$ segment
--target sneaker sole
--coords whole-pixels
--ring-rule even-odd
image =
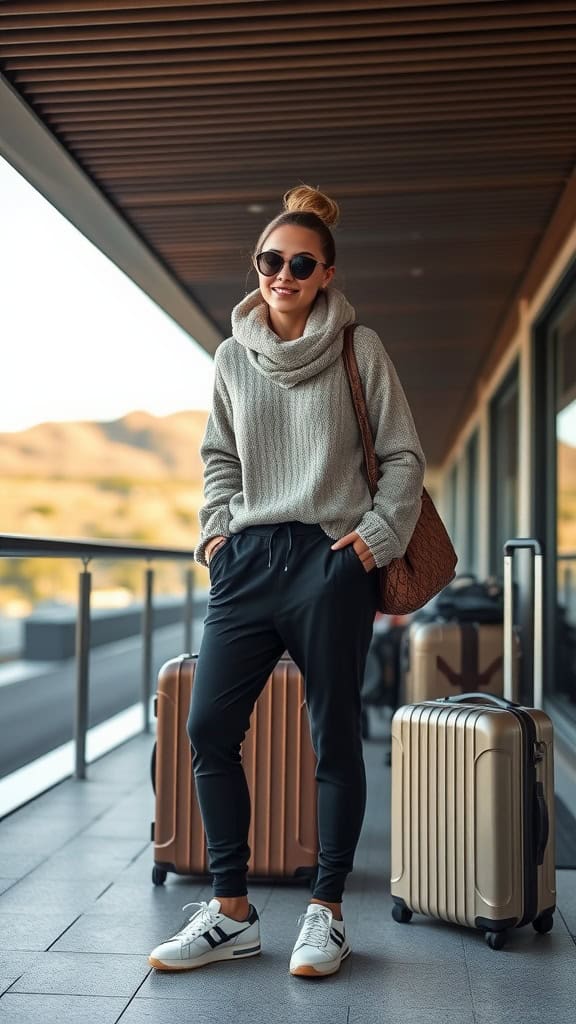
[[[351,948],[348,947],[338,962],[332,965],[327,965],[327,969],[323,970],[318,970],[312,965],[301,965],[289,971],[292,976],[315,978],[330,976],[339,970],[342,963],[351,953]]]
[[[168,961],[162,961],[152,956],[148,957],[148,963],[157,970],[166,971],[184,971],[194,969],[214,963],[239,959],[255,956],[260,954],[261,950],[261,945],[256,946],[253,945],[245,947],[231,947],[218,953],[210,952],[194,959],[193,961],[176,961],[172,962]]]

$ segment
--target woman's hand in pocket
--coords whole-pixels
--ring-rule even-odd
[[[223,536],[219,535],[210,539],[210,540],[205,547],[205,554],[208,567],[215,550],[227,542],[227,538]]]
[[[364,569],[367,573],[376,567],[375,560],[370,550],[361,537],[356,532],[352,532],[336,541],[332,546],[332,550],[337,550],[352,544],[354,552],[361,562]]]

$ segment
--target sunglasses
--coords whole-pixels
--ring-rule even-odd
[[[304,280],[310,277],[315,270],[317,265],[329,266],[305,254],[297,254],[287,261],[277,252],[271,250],[258,253],[255,258],[256,265],[260,274],[267,277],[277,275],[287,262],[289,266],[291,275],[298,280]]]

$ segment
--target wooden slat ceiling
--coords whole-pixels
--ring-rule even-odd
[[[0,6],[0,66],[6,77],[227,336],[231,308],[256,280],[249,272],[249,253],[263,225],[278,211],[282,192],[302,180],[322,187],[342,204],[342,222],[336,233],[339,283],[356,306],[358,318],[380,332],[405,385],[432,466],[444,456],[515,294],[574,167],[576,2],[462,2],[361,0],[172,2],[107,0],[24,2]]]

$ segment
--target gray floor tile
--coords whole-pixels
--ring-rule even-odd
[[[12,849],[6,852],[0,852],[0,876],[8,876],[20,879],[27,875],[33,870],[39,867],[46,859],[46,853],[40,848],[31,849],[27,852]]]
[[[451,1010],[444,1008],[431,1016],[429,1009],[411,1010],[405,1010],[398,1018],[398,1024],[476,1024],[476,1019],[472,1010],[466,1010],[462,1008]],[[347,1024],[390,1024],[390,1014],[385,1005],[375,1007],[371,1010],[362,1009],[360,1010],[351,1003]],[[485,1024],[495,1024],[493,1019]]]
[[[127,1003],[126,997],[122,999],[107,997],[36,995],[15,994],[7,993],[0,1002],[0,1023],[5,1024],[115,1024]]]
[[[573,1024],[575,1015],[573,1006],[562,1006],[555,1004],[546,1006],[541,1002],[533,1003],[531,1007],[521,1006],[517,1009],[513,1007],[506,1011],[506,1024]],[[494,1008],[490,1007],[484,1008],[475,1008],[475,1024],[495,1024]]]
[[[77,880],[107,878],[111,882],[129,865],[143,848],[141,838],[119,838],[115,840],[98,837],[79,838],[73,840],[46,860],[36,871],[36,876],[47,881],[51,880],[65,879],[71,877]]]
[[[193,999],[198,1010],[227,1004],[232,999],[234,1007],[241,1003],[243,997],[248,999],[252,991],[258,988],[266,958],[262,955],[240,961],[222,962],[209,965],[203,969],[183,972],[165,972],[152,970],[139,991],[137,996],[153,1001]]]
[[[300,1008],[296,1018],[292,1009],[281,1007],[275,999],[272,1006],[269,999],[261,999],[257,997],[248,1004],[238,1006],[235,1002],[233,1012],[234,1024],[346,1024],[348,1011],[346,1006],[336,1007],[309,1006]],[[219,1010],[216,1005],[208,1008],[202,1007],[197,1017],[191,1015],[190,1000],[169,999],[161,1003],[157,1000],[136,997],[122,1016],[120,1024],[190,1024],[192,1019],[202,1020],[202,1024],[222,1024],[222,1009],[226,1004],[222,1000]]]
[[[273,993],[274,1006],[289,1009],[294,1013],[310,1006],[314,983],[306,979],[293,978],[288,971],[292,942],[269,942],[261,955],[241,961],[214,963],[202,969],[183,972],[165,972],[153,970],[138,993],[138,997],[162,1001],[169,999],[193,999],[195,1007],[202,1011],[221,1010],[222,1005],[233,1005],[235,1009],[247,1009],[260,1000],[270,1008],[270,994]],[[348,1005],[349,975],[348,962],[336,976],[324,980],[317,988],[318,1005],[337,1009]]]
[[[96,855],[107,859],[119,859],[127,863],[138,857],[143,851],[149,848],[149,838],[143,841],[139,838],[129,837],[90,837],[82,834],[68,841],[59,852],[59,855],[81,860],[84,856]]]
[[[114,784],[119,783],[118,792],[122,788],[127,789],[140,785],[144,779],[148,779],[150,758],[155,739],[154,734],[141,738],[135,738],[136,742],[114,751],[90,765],[88,769],[91,781],[95,784]]]
[[[472,995],[475,1003],[476,1024],[491,1024],[505,1016],[509,1023],[566,1024],[574,1019],[576,946],[559,914],[553,933],[540,938],[529,928],[515,931],[503,952],[490,951],[479,934],[417,916],[405,927],[390,918],[389,770],[383,766],[384,747],[367,743],[368,805],[355,868],[348,882],[343,909],[353,952],[339,974],[318,984],[289,976],[288,963],[300,913],[304,913],[310,894],[306,886],[250,885],[250,896],[262,916],[263,955],[254,959],[178,974],[155,972],[146,961],[151,946],[175,931],[193,910],[181,911],[184,903],[211,898],[209,882],[171,875],[163,887],[152,885],[153,848],[148,839],[149,822],[154,817],[147,768],[152,736],[133,741],[91,767],[88,783],[69,780],[0,823],[0,932],[5,933],[12,921],[23,922],[26,937],[34,927],[59,926],[61,917],[81,915],[48,952],[0,952],[0,994],[9,990],[0,1002],[0,1019],[11,1020],[4,1007],[13,1008],[15,1022],[32,1022],[47,993],[43,1024],[52,1020],[81,1022],[85,1006],[90,1024],[109,1024],[108,1012],[128,1006],[119,1024],[190,1022],[191,1004],[203,1022],[222,1021],[222,1006],[234,1006],[234,1024],[309,1024],[344,1024],[350,1007],[349,1024],[388,1024],[389,1020],[425,1024],[473,1024]],[[576,928],[576,871],[558,872],[559,903],[570,929]],[[12,858],[18,853],[17,873],[2,868],[1,856]],[[22,879],[23,864],[31,872]],[[77,1010],[67,1018],[68,1006]]]
[[[30,967],[15,985],[11,988],[11,992],[126,997],[132,996],[151,969],[144,956],[110,956],[95,954],[80,954],[56,952],[38,954],[37,962]]]
[[[73,924],[53,946],[54,951],[68,951],[81,953],[132,954],[148,955],[152,948],[175,933],[185,922],[187,916],[162,913],[156,911],[146,914],[137,913],[127,914],[86,914]]]
[[[0,948],[8,950],[41,951],[45,950],[61,935],[74,919],[74,914],[61,912],[55,913],[49,913],[43,908],[38,908],[35,912],[19,913],[8,913],[0,912]]]
[[[356,930],[348,929],[355,953],[371,952],[380,954],[387,962],[402,963],[452,962],[464,965],[463,929],[429,919],[415,918],[408,925],[400,925],[377,914],[364,913],[359,921],[359,926]]]
[[[487,945],[481,932],[475,930],[461,929],[466,956],[468,963],[481,968],[485,965],[490,967],[498,958],[498,953],[502,954],[505,962],[510,966],[520,966],[529,962],[539,966],[560,956],[573,957],[576,966],[576,948],[562,919],[559,914],[555,920],[554,929],[545,935],[539,935],[529,926],[508,931],[506,947],[501,951],[491,950]]]
[[[153,854],[153,847],[150,842],[142,851],[130,864],[126,865],[116,878],[116,884],[121,885],[143,885],[152,886],[152,870],[154,861]],[[177,876],[174,874],[169,874],[165,884],[170,885],[175,878],[180,879],[185,876]],[[190,880],[188,884],[199,884]]]
[[[11,819],[0,823],[0,853],[6,853],[16,849],[24,851],[39,847],[46,856],[79,833],[80,824],[66,821],[51,821],[47,819],[40,819],[34,820],[30,818],[25,821]]]
[[[467,1015],[472,1011],[472,1003],[466,966],[458,961],[449,963],[449,968],[439,969],[439,964],[411,963],[398,963],[391,952],[388,956],[354,952],[349,994],[349,1002],[357,1017],[378,1007],[388,1015],[387,1019],[405,1020],[408,1014],[426,1010],[431,1014],[437,1014],[441,1011],[453,1010],[456,1005]]]
[[[150,837],[150,823],[154,817],[153,813],[147,816],[141,814],[132,816],[107,813],[82,831],[82,837],[127,838],[133,837],[138,839],[142,842],[148,841]]]
[[[469,969],[471,989],[475,1010],[484,1013],[491,1011],[495,1016],[528,1013],[538,1007],[543,1021],[550,1011],[561,1012],[571,1007],[573,1012],[576,1005],[576,949],[566,932],[557,935],[539,936],[522,928],[514,937],[514,942],[501,951],[490,950],[482,941],[474,946],[465,941],[465,951]]]
[[[109,879],[76,881],[72,880],[51,880],[48,884],[45,879],[32,872],[29,876],[19,881],[12,887],[0,895],[0,913],[34,910],[41,906],[45,912],[74,911],[79,913],[91,904],[109,884]]]
[[[28,970],[34,966],[42,954],[34,953],[6,951],[0,950],[0,995],[4,992],[19,978]]]
[[[114,806],[119,796],[126,792],[110,784],[101,785],[88,781],[68,780],[13,813],[9,820],[15,818],[21,821],[32,819],[40,820],[49,818],[56,821],[68,818],[73,812],[77,812],[81,819],[104,811]]]
[[[137,809],[148,812],[154,810],[155,806],[155,795],[152,788],[149,775],[142,772],[142,762],[140,762],[139,772],[143,780],[140,785],[132,786],[128,792],[124,795],[120,795],[114,805],[114,810],[131,813]]]
[[[558,904],[561,910],[563,918],[571,934],[576,937],[576,871],[568,870],[557,871],[557,886]]]
[[[310,892],[308,888],[300,887],[285,887],[278,885],[273,888],[266,902],[266,909],[261,912],[270,918],[275,917],[289,925],[295,925],[299,916],[305,912],[310,899]],[[257,907],[261,911],[262,902],[259,898],[257,887],[251,887],[249,893],[250,899]]]
[[[151,884],[137,885],[119,884],[118,878],[101,896],[90,905],[87,912],[91,914],[110,914],[114,912],[127,915],[149,911],[161,914],[173,914],[182,916],[182,909],[185,904],[200,900],[204,886],[191,884],[183,879],[174,879],[169,883],[158,887]],[[192,915],[194,908],[189,908],[188,914]]]

